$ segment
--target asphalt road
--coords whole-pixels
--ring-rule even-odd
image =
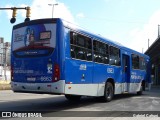
[[[14,112],[21,113],[21,114],[26,112],[33,113],[37,112],[38,113],[42,113],[42,117],[68,117],[100,117],[109,117],[113,118],[120,117],[133,116],[137,117],[137,115],[154,115],[151,117],[157,118],[157,114],[159,118],[160,116],[160,88],[154,88],[150,91],[145,91],[143,95],[139,96],[135,94],[116,95],[112,101],[107,103],[105,103],[92,97],[84,97],[79,101],[75,102],[71,102],[66,99],[63,95],[54,95],[42,94],[20,93],[15,93],[10,90],[8,90],[0,91],[0,111],[3,112],[7,111],[8,112]],[[148,118],[152,116],[147,116]]]

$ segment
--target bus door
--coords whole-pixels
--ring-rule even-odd
[[[122,57],[122,92],[126,92],[129,91],[130,76],[130,60],[128,55],[123,54]]]

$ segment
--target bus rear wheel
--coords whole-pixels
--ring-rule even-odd
[[[104,96],[103,97],[105,102],[110,102],[112,100],[114,93],[113,87],[112,83],[108,82],[107,82],[105,86]]]
[[[72,101],[79,101],[81,98],[81,96],[77,95],[67,95],[66,93],[65,98],[66,96],[67,100]]]

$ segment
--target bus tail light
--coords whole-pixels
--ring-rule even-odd
[[[60,78],[60,68],[58,64],[56,64],[54,65],[54,69],[53,82],[54,82],[58,81]]]

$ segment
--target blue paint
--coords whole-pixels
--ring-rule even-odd
[[[139,83],[144,80],[149,83],[151,82],[150,78],[149,57],[145,55],[125,47],[108,39],[104,38],[100,36],[78,28],[74,28],[69,25],[71,24],[66,24],[63,20],[59,19],[44,19],[40,20],[34,20],[27,23],[22,23],[14,26],[13,29],[14,30],[27,26],[26,28],[25,35],[27,34],[27,30],[34,30],[35,41],[39,41],[40,33],[46,31],[45,24],[56,24],[56,28],[52,28],[51,29],[56,29],[56,43],[55,47],[51,46],[45,47],[40,46],[37,48],[31,47],[27,49],[23,49],[13,50],[14,46],[12,45],[11,64],[13,68],[13,77],[12,81],[16,82],[31,83],[49,83],[53,82],[52,80],[55,73],[54,68],[55,64],[58,64],[60,69],[60,80],[65,80],[66,84],[70,83],[75,84],[98,84],[96,83],[102,84],[106,82],[109,78],[113,79],[115,83],[125,83],[123,82],[132,83]],[[74,31],[76,33],[81,34],[90,38],[93,46],[93,41],[96,40],[118,48],[120,51],[120,60],[121,58],[120,66],[118,66],[107,64],[93,62],[93,55],[92,57],[92,61],[88,61],[71,58],[71,54],[70,49],[71,51],[70,40],[70,31]],[[136,70],[132,69],[132,64],[131,55],[136,54],[144,58],[147,64],[147,70]],[[26,47],[26,35],[24,41]],[[92,55],[93,53],[93,47],[92,49]],[[13,44],[14,39],[12,39]]]

